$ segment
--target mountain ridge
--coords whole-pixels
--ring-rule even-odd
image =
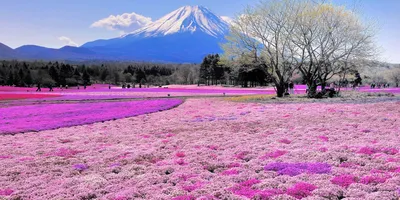
[[[222,50],[219,44],[225,42],[225,36],[229,30],[229,26],[227,22],[207,8],[202,6],[183,6],[165,15],[159,19],[137,30],[120,37],[90,41],[78,47],[63,47],[59,49],[48,48],[34,45],[25,45],[11,51],[14,57],[24,59],[69,60],[102,59],[106,60],[131,61],[154,61],[169,62],[192,63],[200,63],[205,56],[210,53],[221,53]],[[0,49],[0,59],[3,57]],[[11,57],[9,51],[7,58]]]

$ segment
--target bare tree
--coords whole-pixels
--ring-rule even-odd
[[[324,88],[329,80],[334,76],[350,71],[356,60],[369,58],[374,52],[373,40],[374,32],[371,26],[365,25],[356,13],[343,7],[335,6],[324,1],[308,0],[292,0],[270,1],[265,0],[254,6],[249,7],[235,19],[231,29],[231,35],[227,38],[229,42],[223,46],[228,59],[236,59],[244,54],[252,57],[251,62],[255,65],[264,66],[275,85],[278,97],[283,96],[286,84],[291,78],[295,70],[299,70],[308,86],[309,90],[308,97],[315,97],[318,83]]]
[[[399,87],[400,81],[400,68],[396,68],[388,72],[388,78],[394,83],[396,87]]]
[[[223,46],[228,59],[236,59],[246,57],[252,58],[247,60],[249,64],[264,67],[267,74],[274,84],[276,89],[277,96],[280,97],[284,96],[286,85],[291,77],[295,69],[302,64],[305,49],[293,45],[291,37],[298,23],[296,16],[300,14],[300,10],[297,1],[293,0],[283,0],[285,1],[275,2],[264,1],[254,6],[250,6],[240,15],[234,21],[231,30],[231,34],[227,39],[229,42]]]
[[[355,69],[357,60],[368,59],[375,54],[375,50],[373,40],[375,33],[371,25],[367,25],[362,22],[358,14],[350,10],[347,10],[343,7],[335,6],[331,4],[311,2],[303,1],[303,13],[298,16],[299,23],[293,38],[296,45],[307,50],[304,63],[299,69],[303,76],[308,86],[309,90],[308,97],[315,97],[318,81],[323,90],[328,82],[333,76],[338,75],[344,77],[347,72]]]

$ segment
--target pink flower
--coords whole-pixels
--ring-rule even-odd
[[[326,142],[330,139],[328,137],[324,136],[318,136],[319,139],[325,142]]]
[[[0,189],[0,195],[7,196],[11,195],[14,191],[10,189]]]
[[[232,168],[239,167],[242,165],[239,163],[232,163],[228,165],[228,168]]]
[[[377,150],[373,148],[369,147],[363,147],[357,152],[361,154],[371,155],[378,152],[377,151]]]
[[[382,151],[387,154],[392,155],[394,155],[398,153],[400,151],[395,148],[384,148]]]
[[[192,185],[186,185],[182,186],[183,189],[188,192],[191,192],[198,189],[202,187],[202,184],[198,182]]]
[[[240,152],[234,155],[234,157],[241,160],[245,159],[245,156],[249,154],[249,152],[247,151],[244,151]]]
[[[183,152],[177,152],[176,155],[178,157],[185,157],[185,153]]]
[[[169,142],[169,140],[162,140],[161,142],[165,144]]]
[[[287,139],[283,139],[278,141],[281,143],[287,144],[291,144],[291,141]]]
[[[325,147],[323,147],[318,149],[320,150],[318,151],[322,152],[326,152],[328,149]]]
[[[195,200],[196,198],[194,196],[190,195],[185,195],[181,196],[178,196],[171,199],[172,200]]]
[[[294,197],[298,199],[301,199],[311,195],[311,192],[316,189],[317,189],[317,187],[313,185],[308,183],[300,182],[301,183],[297,183],[292,187],[287,189],[287,194]]]
[[[178,159],[178,161],[177,159],[175,163],[179,165],[186,165],[187,163],[182,159]]]
[[[347,187],[356,182],[356,177],[352,175],[341,175],[339,176],[335,176],[331,181],[332,183],[340,186],[343,187],[347,188]]]
[[[79,153],[83,152],[84,151],[75,150],[68,148],[60,148],[55,151],[54,155],[61,157],[72,157]]]
[[[372,132],[370,131],[372,130],[364,129],[362,130],[361,131],[361,132],[366,133]]]
[[[371,175],[373,176],[365,176],[361,178],[360,183],[367,184],[377,184],[386,182],[386,180],[390,177],[375,175]]]
[[[277,150],[276,151],[268,153],[261,157],[261,159],[272,158],[277,158],[286,154],[287,152],[288,151]]]
[[[235,175],[239,174],[238,170],[234,169],[230,170],[226,170],[222,172],[222,175]]]
[[[118,197],[113,198],[113,200],[129,200],[129,198],[127,197],[122,196],[118,196]]]
[[[214,145],[209,145],[208,148],[210,148],[212,150],[218,150],[218,146]]]

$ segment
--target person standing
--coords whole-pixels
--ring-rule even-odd
[[[37,83],[37,88],[36,92],[41,92],[41,87],[40,82],[38,85]]]
[[[294,83],[291,81],[290,80],[289,86],[289,90],[290,94],[294,94]]]

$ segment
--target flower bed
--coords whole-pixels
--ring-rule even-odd
[[[367,104],[332,104],[310,103],[276,104],[242,103],[203,98],[187,100],[177,108],[162,112],[105,122],[26,134],[6,135],[0,137],[0,162],[2,178],[0,182],[0,197],[19,199],[221,199],[344,199],[398,199],[400,187],[400,157],[399,150],[400,136],[400,102],[391,102]]]
[[[44,130],[85,124],[135,116],[164,110],[171,108],[180,104],[183,100],[175,99],[167,99],[163,100],[144,100],[140,101],[118,102],[92,103],[55,104],[42,104],[22,106],[15,106],[0,108],[0,119],[2,123],[0,125],[0,134],[8,134],[13,133]]]
[[[28,93],[24,94],[24,93],[19,94],[13,93],[0,93],[0,100],[12,100],[29,99],[37,99],[50,98],[54,98],[62,96],[58,94],[32,94]]]

